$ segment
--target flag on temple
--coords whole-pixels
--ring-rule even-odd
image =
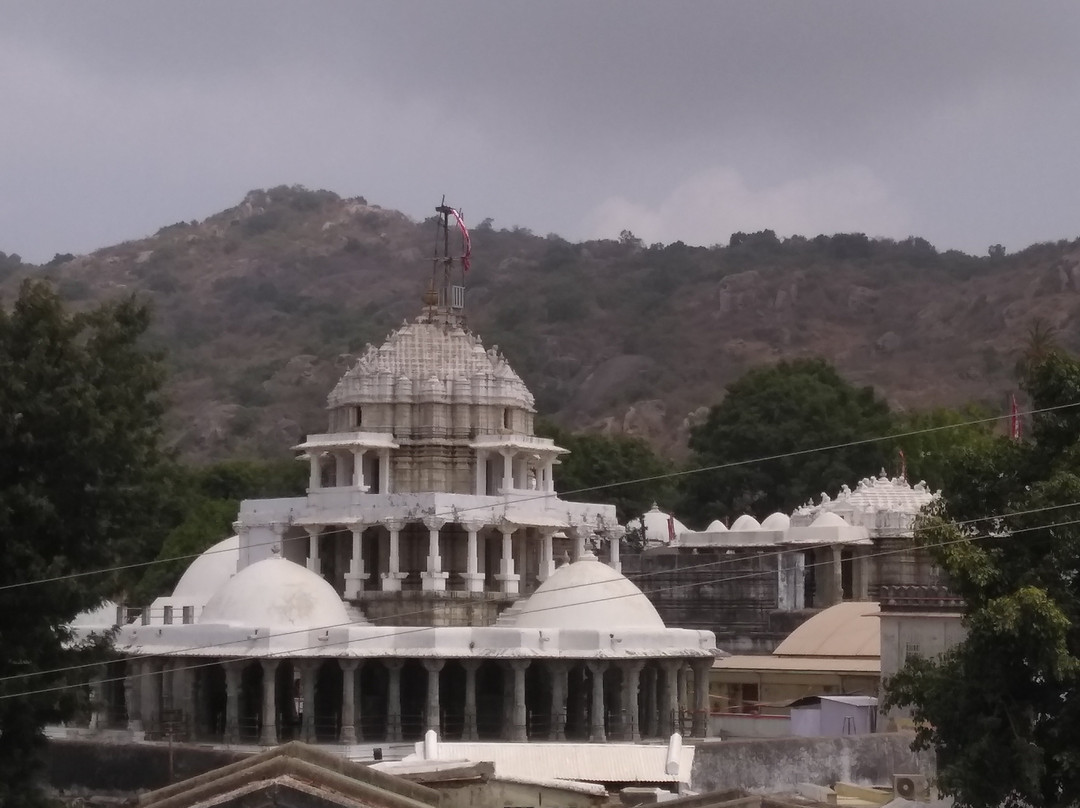
[[[1018,441],[1021,439],[1021,422],[1015,395],[1014,393],[1011,397],[1011,404],[1009,434],[1011,440]]]
[[[461,215],[458,210],[451,208],[450,211],[455,218],[462,236],[463,253],[461,259],[463,271],[467,272],[469,270],[471,261],[471,238]]]

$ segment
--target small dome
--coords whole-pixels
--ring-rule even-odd
[[[791,521],[789,516],[780,512],[775,512],[766,518],[761,524],[761,529],[772,531],[780,531],[788,529]]]
[[[761,526],[754,517],[748,514],[744,514],[734,521],[731,527],[731,532],[742,531],[750,531],[759,530]]]
[[[236,574],[239,557],[239,536],[233,536],[215,544],[194,559],[182,576],[173,591],[172,598],[193,605],[203,605]]]
[[[330,584],[315,573],[294,562],[275,557],[254,563],[237,573],[207,603],[199,618],[199,623],[222,624],[237,626],[294,629],[317,629],[344,625],[350,622],[344,603]]]
[[[773,654],[779,656],[844,657],[880,657],[880,605],[875,602],[844,602],[832,606],[816,614],[797,628],[774,650]]]
[[[645,538],[648,543],[655,544],[668,544],[671,540],[687,530],[684,524],[670,515],[660,510],[658,506],[654,503],[651,509],[642,516]]]
[[[520,628],[553,628],[606,630],[613,629],[664,629],[665,625],[653,605],[635,584],[620,573],[600,562],[590,553],[581,559],[559,568],[527,599],[513,625]]]
[[[707,528],[705,532],[727,532],[728,528],[724,524],[723,522],[718,519],[710,523]]]
[[[849,523],[836,513],[826,511],[817,516],[809,527],[850,527]]]

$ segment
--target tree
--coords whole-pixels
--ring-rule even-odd
[[[705,421],[691,431],[692,468],[744,463],[759,458],[787,454],[887,435],[893,428],[889,407],[869,387],[857,388],[842,378],[832,366],[822,360],[801,359],[752,370],[729,386],[724,400],[711,408]],[[884,444],[872,443],[803,454],[691,474],[684,478],[682,512],[703,525],[716,518],[731,518],[750,511],[760,519],[776,510],[789,511],[821,492],[831,490],[877,472],[890,458],[891,450]]]
[[[146,308],[130,298],[81,313],[66,313],[55,291],[43,282],[25,282],[9,312],[0,307],[0,515],[0,534],[4,559],[0,575],[0,805],[36,805],[40,799],[34,788],[44,722],[61,718],[71,703],[51,692],[22,695],[56,685],[60,679],[45,672],[71,663],[79,653],[64,628],[78,613],[98,605],[117,580],[108,576],[88,576],[24,585],[113,564],[141,555],[153,535],[165,462],[160,447],[162,368],[157,356],[144,351],[140,342],[150,319]]]
[[[920,523],[916,539],[927,546],[965,606],[966,639],[938,659],[912,658],[887,684],[887,707],[909,708],[917,724],[916,746],[937,751],[939,787],[961,806],[1075,805],[1080,798],[1080,618],[1080,528],[1077,524],[1080,490],[1080,361],[1053,350],[1029,368],[1023,384],[1036,409],[1063,407],[1032,416],[1031,440],[1023,443],[1001,438],[961,453],[943,503]]]
[[[664,477],[673,470],[669,463],[655,453],[645,441],[637,437],[622,435],[609,436],[593,433],[574,433],[547,422],[538,422],[536,432],[552,439],[571,454],[562,456],[555,475],[556,490],[568,500],[613,504],[620,522],[624,524],[644,513],[655,501],[667,505],[674,500],[674,487],[671,479]],[[627,482],[647,478],[652,481],[639,483]]]
[[[909,413],[896,418],[896,434],[905,436],[896,439],[897,452],[902,451],[908,481],[925,480],[933,490],[950,490],[954,489],[953,467],[958,456],[963,452],[988,446],[994,440],[995,430],[994,422],[989,420],[992,416],[989,410],[976,405],[968,405],[959,409],[940,408]],[[985,421],[982,423],[969,423],[973,421]]]

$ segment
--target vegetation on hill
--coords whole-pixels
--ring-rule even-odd
[[[1080,243],[1043,244],[1009,255],[997,248],[983,258],[937,249],[921,238],[893,241],[852,234],[781,239],[771,232],[733,234],[723,245],[643,244],[628,230],[618,239],[575,243],[485,221],[473,228],[473,268],[468,277],[469,326],[489,345],[498,344],[535,394],[539,411],[563,427],[641,436],[664,456],[683,457],[690,428],[730,383],[751,367],[784,359],[823,356],[856,385],[872,385],[898,410],[980,403],[1000,412],[1029,322],[1040,315],[1067,347],[1080,348],[1074,321],[1080,310]],[[377,342],[404,319],[416,315],[429,272],[433,227],[364,201],[292,186],[250,192],[240,205],[200,221],[174,223],[148,238],[32,267],[10,259],[0,270],[0,292],[27,274],[53,278],[65,299],[80,306],[133,291],[154,303],[153,337],[168,353],[172,407],[167,423],[169,438],[186,459],[202,462],[237,456],[282,457],[303,434],[324,428],[325,395],[367,342]]]

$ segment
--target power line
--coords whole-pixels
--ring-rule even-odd
[[[1011,413],[950,424],[928,427],[896,434],[860,439],[818,447],[770,455],[744,460],[668,472],[661,474],[581,488],[559,493],[555,496],[564,497],[622,486],[653,482],[701,473],[784,459],[890,440],[897,440],[918,435],[983,424],[1014,417]],[[230,552],[229,550],[207,551],[64,574],[15,583],[0,585],[0,592],[19,588],[144,567],[176,561],[191,560],[210,552]],[[497,505],[479,505],[449,509],[445,513],[435,514],[438,518],[447,518],[463,513],[551,498],[551,492],[522,495],[508,495]],[[1020,412],[1015,415],[1033,415],[1080,406],[1080,401]],[[275,540],[252,544],[248,547],[263,546],[279,543]],[[336,529],[323,535],[337,535],[347,531]]]

